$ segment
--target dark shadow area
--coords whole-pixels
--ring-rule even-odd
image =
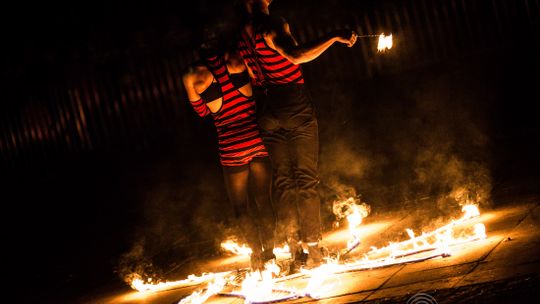
[[[427,291],[417,294],[412,293],[406,296],[400,297],[380,299],[372,301],[362,301],[357,303],[405,303],[409,301],[417,301],[421,300],[426,301],[431,301],[435,300],[438,303],[502,303],[528,302],[540,295],[536,287],[539,283],[539,279],[538,275],[529,275],[515,278],[486,283],[467,286],[457,288]]]

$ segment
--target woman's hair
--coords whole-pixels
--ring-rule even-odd
[[[202,27],[197,35],[197,43],[196,48],[199,55],[201,59],[207,58],[224,53],[223,47],[220,38],[219,34],[216,28],[210,25]]]
[[[236,50],[237,42],[243,26],[250,17],[245,8],[244,2],[250,0],[228,0],[226,4],[221,4],[220,9],[208,14],[205,18],[206,20],[205,25],[199,29],[195,35],[195,46],[200,56],[217,55]]]

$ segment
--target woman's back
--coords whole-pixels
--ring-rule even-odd
[[[242,165],[248,162],[254,157],[267,156],[266,150],[262,142],[256,120],[255,103],[251,96],[251,87],[246,69],[240,65],[241,61],[229,56],[214,56],[207,59],[204,65],[197,65],[184,78],[184,83],[191,103],[197,113],[201,116],[212,114],[218,135],[219,150],[222,164],[226,166]],[[244,71],[239,73],[231,73],[231,71],[240,71]]]

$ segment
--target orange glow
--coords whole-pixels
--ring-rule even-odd
[[[178,304],[185,304],[189,303],[198,304],[204,303],[208,298],[216,294],[222,290],[226,286],[227,280],[223,277],[216,277],[213,281],[209,283],[206,289],[197,291],[193,293],[187,297],[181,300]]]
[[[220,245],[222,249],[230,253],[241,256],[249,256],[252,252],[252,250],[245,244],[239,244],[235,241],[233,239],[229,239],[227,240],[222,242]],[[276,247],[273,249],[273,253],[277,256],[281,255],[290,254],[288,245],[285,245],[281,247]]]
[[[364,238],[367,238],[374,235],[379,233],[386,228],[392,225],[393,221],[389,220],[377,222],[373,223],[365,224],[358,226],[355,231]],[[349,241],[351,235],[348,229],[346,230],[337,230],[329,234],[324,237],[325,242],[332,243],[345,243]]]
[[[483,224],[476,224],[472,231],[468,231],[466,225],[469,220],[480,215],[479,208],[475,205],[466,205],[462,207],[463,214],[461,218],[452,221],[448,224],[429,232],[416,236],[411,229],[406,229],[410,239],[400,242],[391,243],[385,247],[379,248],[374,247],[364,256],[364,260],[370,260],[372,256],[383,255],[389,258],[409,255],[414,252],[439,249],[437,250],[449,251],[448,247],[457,244],[478,239],[482,239],[486,237],[485,230],[485,226],[482,230]],[[450,252],[445,252],[449,254]]]
[[[363,219],[369,215],[370,211],[370,206],[364,203],[360,203],[359,199],[351,197],[345,200],[337,201],[333,202],[333,212],[337,219],[339,220],[346,217],[348,224],[348,228],[350,236],[349,240],[347,242],[347,250],[351,250],[360,243],[360,232],[359,227],[362,223]]]
[[[130,284],[132,288],[140,292],[153,292],[165,290],[182,287],[196,285],[218,278],[221,278],[230,273],[228,272],[223,272],[221,273],[206,273],[199,276],[192,274],[187,278],[183,280],[154,283],[150,282],[145,282],[139,277],[141,276],[134,275],[134,278]]]
[[[230,252],[237,255],[249,256],[252,252],[252,251],[248,246],[244,244],[240,245],[235,241],[231,239],[230,239],[221,243],[221,248],[228,252]]]
[[[388,49],[391,49],[393,45],[392,34],[388,35],[390,36],[386,36],[383,34],[382,33],[379,37],[377,49],[380,52],[382,52]]]
[[[196,285],[208,282],[207,287],[198,290],[182,300],[178,304],[195,303],[202,303],[213,295],[218,294],[243,298],[247,302],[273,302],[283,299],[290,299],[301,297],[321,298],[332,290],[339,281],[329,282],[333,274],[363,270],[404,263],[416,262],[439,257],[446,257],[452,255],[452,246],[487,238],[485,225],[481,222],[480,211],[477,205],[467,204],[462,207],[462,214],[459,218],[449,221],[449,223],[434,230],[418,234],[411,229],[406,229],[409,239],[398,242],[391,242],[380,248],[372,247],[359,258],[345,261],[330,257],[325,258],[326,262],[320,266],[311,270],[303,269],[298,273],[285,277],[278,277],[281,271],[280,267],[273,260],[265,265],[265,271],[246,272],[239,284],[238,277],[233,275],[233,271],[217,273],[208,273],[200,276],[190,275],[187,279],[173,282],[164,282],[158,283],[144,282],[139,278],[134,279],[131,284],[133,288],[143,293],[170,289],[182,286]],[[361,203],[355,198],[350,198],[343,201],[334,202],[334,213],[337,219],[346,219],[348,223],[347,236],[347,250],[355,242],[359,242],[361,236],[373,234],[391,223],[379,223],[362,226],[362,221],[370,212],[369,204]],[[249,256],[251,250],[245,245],[240,245],[230,239],[221,244],[223,249],[239,256]],[[288,280],[303,277],[308,279],[305,285],[301,288],[291,288],[284,285]],[[288,254],[288,247],[275,249],[276,254]],[[232,287],[234,291],[228,292],[222,292],[227,287]],[[341,236],[341,244],[346,240]]]
[[[257,271],[248,273],[246,277],[241,284],[242,286],[240,294],[245,298],[246,302],[250,303],[256,300],[260,302],[263,299],[271,299],[274,288],[274,282],[273,278],[280,274],[280,269],[273,260],[265,265],[265,270],[261,272]]]

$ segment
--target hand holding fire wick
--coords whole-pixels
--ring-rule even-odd
[[[336,41],[337,41],[344,44],[348,47],[352,47],[355,43],[357,39],[358,35],[355,31],[347,30],[338,30],[337,34],[335,37]]]

